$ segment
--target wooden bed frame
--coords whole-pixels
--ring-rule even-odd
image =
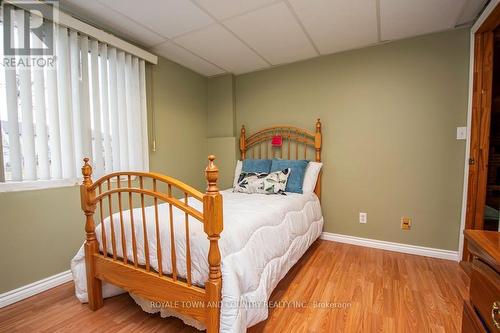
[[[86,240],[84,244],[88,299],[90,310],[96,310],[103,306],[102,281],[109,282],[146,299],[164,304],[181,314],[205,324],[208,333],[219,332],[219,322],[222,280],[221,269],[221,256],[218,243],[223,227],[223,208],[222,197],[217,186],[218,170],[214,163],[215,157],[210,154],[208,166],[204,169],[208,185],[206,192],[202,193],[188,185],[173,178],[155,173],[133,172],[116,172],[103,176],[94,183],[91,178],[92,172],[88,157],[84,159],[84,164],[82,168],[83,182],[80,188],[82,209],[86,218],[85,226]],[[137,249],[132,210],[123,210],[124,206],[132,207],[139,198],[142,211],[142,225],[146,231],[145,199],[152,200],[155,210],[156,235],[159,235],[158,208],[158,201],[169,204],[169,229],[173,231],[173,206],[185,212],[186,252],[187,275],[185,279],[177,276],[175,245],[171,246],[171,259],[173,271],[170,275],[162,272],[161,245],[160,238],[156,236],[157,242],[156,258],[159,266],[157,271],[151,268],[149,260],[148,235],[144,232],[145,265],[138,264]],[[245,159],[250,149],[253,157],[266,158],[262,153],[266,149],[266,157],[286,156],[290,159],[295,144],[295,159],[299,159],[299,146],[303,147],[305,160],[308,147],[314,148],[316,161],[321,161],[321,124],[318,118],[314,132],[292,126],[276,126],[263,129],[247,137],[245,127],[241,129],[240,143],[241,159]],[[210,244],[208,254],[209,277],[203,288],[192,284],[188,217],[194,218],[201,222]],[[103,248],[108,248],[107,243],[111,237],[112,252],[100,251],[96,235],[94,215],[99,215],[100,224],[104,221],[104,210],[107,205],[110,218],[110,237],[106,237],[106,228],[101,228]],[[113,207],[118,204],[121,239],[123,258],[118,257],[113,217]],[[130,214],[133,257],[126,255],[127,244],[125,240],[123,214]],[[203,212],[199,211],[188,204],[188,196],[203,202]],[[282,146],[272,147],[270,143],[275,136],[282,136]],[[184,193],[184,200],[179,200],[173,195],[173,191]],[[315,193],[320,197],[320,175],[315,188]],[[174,233],[170,233],[171,244],[175,244]],[[165,192],[159,189],[160,185],[166,187]],[[146,187],[148,182],[151,188]]]

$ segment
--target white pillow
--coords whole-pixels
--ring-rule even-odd
[[[306,168],[304,177],[303,186],[303,193],[310,193],[314,192],[319,173],[323,164],[319,162],[311,162],[313,161],[309,162]]]
[[[237,186],[239,177],[242,171],[242,161],[240,160],[238,160],[236,165],[235,170],[233,184],[233,188],[235,188]]]

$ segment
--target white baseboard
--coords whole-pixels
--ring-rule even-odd
[[[0,308],[4,307],[32,296],[67,282],[72,281],[73,278],[70,270],[68,270],[63,272],[32,283],[13,290],[7,292],[0,295]]]
[[[380,249],[410,254],[457,261],[459,261],[459,252],[455,251],[440,249],[418,246],[398,243],[364,238],[345,235],[326,232],[323,232],[320,237],[321,239],[331,241],[367,247]]]

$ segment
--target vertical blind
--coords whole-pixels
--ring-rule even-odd
[[[75,179],[79,177],[83,157],[91,158],[95,175],[121,170],[148,171],[147,115],[145,77],[145,61],[114,47],[109,46],[65,27],[55,25],[54,31],[55,53],[56,59],[54,67],[4,67],[0,76],[0,100],[4,180],[9,181],[27,181],[61,179]],[[23,29],[12,30],[15,46],[23,45]],[[20,28],[27,17],[20,8],[12,18]],[[36,35],[29,33],[32,47],[39,47],[43,44]],[[0,40],[0,47],[3,48],[3,40]]]

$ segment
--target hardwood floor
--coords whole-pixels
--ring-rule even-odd
[[[456,262],[429,258],[318,240],[278,285],[271,298],[271,305],[277,306],[269,310],[269,319],[247,330],[251,332],[459,332],[461,327],[462,301],[467,294],[468,279]],[[165,319],[143,312],[128,295],[122,295],[105,300],[105,306],[94,313],[75,299],[72,283],[68,283],[0,310],[0,332],[187,332],[198,332],[177,319]]]

